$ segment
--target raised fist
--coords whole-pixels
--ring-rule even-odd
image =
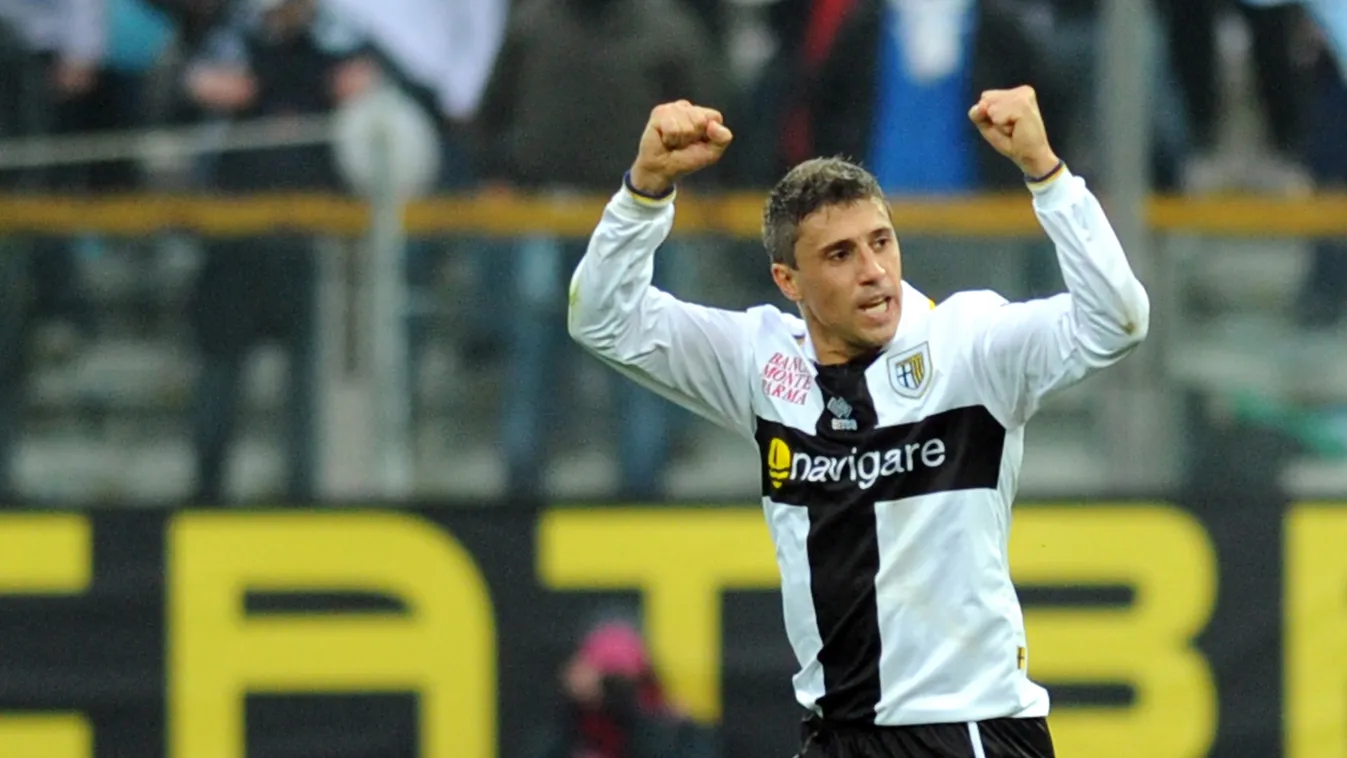
[[[699,107],[685,100],[655,106],[642,135],[637,156],[631,170],[631,181],[636,190],[654,195],[663,195],[681,178],[717,162],[734,137],[724,124],[722,114],[714,109]]]
[[[1058,159],[1049,144],[1035,91],[1028,85],[1009,90],[991,90],[983,92],[979,101],[969,110],[969,116],[987,142],[999,152],[1012,160],[1027,176],[1042,176],[1057,166]]]

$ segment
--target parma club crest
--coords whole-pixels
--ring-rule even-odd
[[[907,351],[890,356],[887,360],[890,383],[895,392],[904,397],[915,399],[921,397],[929,387],[932,370],[928,343],[924,343]]]

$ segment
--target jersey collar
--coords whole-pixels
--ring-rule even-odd
[[[899,324],[894,336],[883,352],[890,352],[897,348],[905,348],[909,336],[920,332],[920,326],[926,322],[935,306],[934,301],[905,280],[901,282],[902,292],[902,300]]]

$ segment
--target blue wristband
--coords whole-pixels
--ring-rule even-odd
[[[1044,183],[1052,179],[1065,168],[1065,160],[1059,158],[1058,162],[1051,170],[1039,177],[1032,177],[1026,176],[1026,182],[1031,185]]]
[[[639,198],[651,201],[658,202],[668,199],[677,190],[673,185],[662,194],[656,195],[641,191],[634,186],[631,179],[631,171],[624,172],[623,183],[628,191]]]

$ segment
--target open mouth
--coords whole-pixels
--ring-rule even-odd
[[[876,317],[881,317],[888,313],[892,305],[893,298],[885,296],[868,301],[861,305],[862,312],[869,316]]]

